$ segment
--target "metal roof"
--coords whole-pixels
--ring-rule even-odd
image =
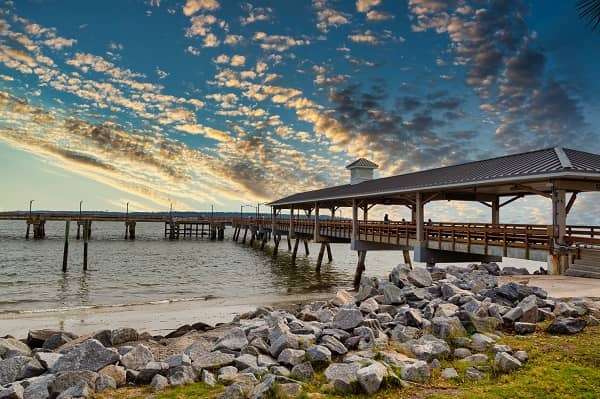
[[[379,167],[377,164],[364,158],[360,158],[346,166],[346,169],[361,168],[366,168],[375,169]]]
[[[348,184],[294,194],[275,201],[269,205],[290,205],[337,199],[344,199],[401,193],[425,191],[434,189],[438,190],[451,189],[459,187],[472,187],[481,184],[504,183],[530,180],[537,177],[541,178],[558,177],[566,174],[570,177],[587,177],[591,174],[596,178],[600,179],[600,155],[569,149],[556,147],[471,162],[371,180],[352,185]]]

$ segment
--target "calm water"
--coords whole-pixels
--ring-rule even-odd
[[[94,223],[88,251],[88,272],[82,271],[82,241],[75,240],[75,228],[71,225],[71,234],[68,273],[61,272],[64,232],[64,222],[47,222],[46,227],[47,239],[25,241],[25,222],[0,221],[0,313],[13,312],[34,312],[70,308],[153,303],[163,301],[177,301],[211,297],[228,298],[241,298],[265,295],[274,296],[313,292],[331,292],[340,287],[351,288],[357,254],[349,250],[349,244],[332,244],[333,263],[324,263],[320,274],[314,273],[318,246],[310,243],[310,256],[305,256],[301,245],[295,266],[291,264],[286,241],[282,239],[278,258],[273,260],[269,253],[231,242],[232,229],[227,229],[225,240],[212,242],[206,239],[190,239],[170,241],[163,239],[163,224],[139,223],[136,227],[136,241],[123,241],[124,227],[122,223]],[[402,260],[401,252],[382,251],[367,253],[367,274],[383,276]],[[536,263],[511,260],[507,264],[530,267],[533,271],[540,265]]]

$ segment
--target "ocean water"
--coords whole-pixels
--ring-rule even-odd
[[[231,241],[232,228],[227,228],[224,241],[190,238],[171,241],[163,239],[164,225],[160,223],[137,223],[135,241],[124,241],[124,223],[94,222],[88,252],[88,271],[82,271],[83,242],[75,239],[76,226],[71,225],[68,272],[62,273],[64,222],[46,222],[46,240],[24,240],[26,226],[24,221],[0,221],[0,313],[33,313],[71,309],[187,301],[209,298],[235,299],[260,296],[283,297],[298,294],[333,292],[340,288],[351,288],[357,258],[356,253],[351,251],[348,244],[332,244],[333,261],[328,264],[326,255],[320,275],[315,270],[318,244],[309,244],[310,255],[306,256],[301,244],[296,262],[292,265],[285,238],[281,241],[278,258],[273,258],[269,250],[264,251]],[[376,251],[367,253],[366,275],[384,276],[397,264],[402,262],[402,253],[394,251]],[[526,266],[532,271],[538,269],[541,263],[510,259],[505,259],[503,265]]]

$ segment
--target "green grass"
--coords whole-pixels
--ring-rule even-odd
[[[433,399],[502,399],[506,398],[543,399],[562,398],[585,399],[600,398],[600,327],[589,327],[584,332],[574,336],[551,336],[541,332],[527,337],[509,336],[502,338],[501,343],[507,344],[516,349],[527,350],[530,359],[521,370],[510,374],[500,375],[488,373],[485,379],[475,382],[459,380],[452,382],[442,380],[439,376],[439,370],[435,370],[431,382],[425,385],[413,385],[409,387],[400,387],[397,382],[389,381],[383,389],[372,397],[378,399],[428,398]],[[183,387],[171,388],[156,395],[147,389],[132,388],[122,389],[101,395],[97,395],[97,399],[133,399],[150,397],[160,399],[215,398],[222,392],[223,387],[210,388],[200,383]],[[358,393],[351,395],[339,395],[328,390],[323,376],[320,372],[314,381],[306,385],[301,399],[334,399],[341,398],[362,399],[368,396]],[[463,377],[465,366],[460,361],[445,362],[444,367],[452,366],[456,368]]]

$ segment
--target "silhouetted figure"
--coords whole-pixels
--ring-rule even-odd
[[[388,214],[385,214],[384,217],[384,224],[389,224],[390,221],[389,218]]]

